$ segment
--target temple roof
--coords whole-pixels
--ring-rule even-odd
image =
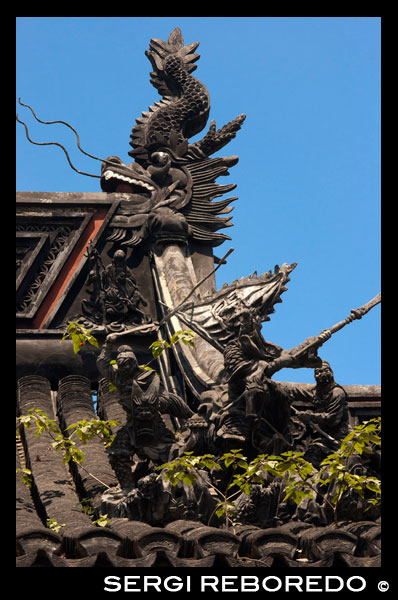
[[[293,521],[278,526],[263,528],[253,525],[240,525],[227,530],[209,526],[197,520],[179,520],[163,525],[154,526],[141,521],[133,521],[126,518],[112,518],[106,528],[94,525],[92,517],[84,511],[82,499],[88,500],[94,509],[100,507],[102,492],[118,483],[109,463],[102,442],[94,440],[84,446],[85,470],[78,470],[63,463],[61,454],[54,451],[51,446],[52,439],[47,432],[36,437],[33,429],[24,430],[17,444],[16,468],[29,467],[32,473],[32,485],[30,489],[18,477],[16,493],[17,507],[17,566],[77,567],[224,567],[367,567],[380,566],[380,522],[364,521],[341,522],[336,526],[320,526],[299,521]],[[90,381],[82,376],[69,376],[60,380],[58,390],[53,391],[47,378],[37,376],[25,376],[18,381],[18,408],[21,414],[27,414],[30,408],[41,409],[52,418],[58,418],[63,427],[84,419],[90,419],[96,416]],[[353,419],[358,414],[362,417],[378,407],[378,399],[375,390],[362,386],[360,390],[351,390],[349,404]],[[99,395],[98,411],[102,418],[117,419],[122,417],[122,410],[115,391]],[[48,518],[61,525],[57,532],[46,526]],[[89,475],[89,470],[101,483]]]

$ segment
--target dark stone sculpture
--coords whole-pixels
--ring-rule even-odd
[[[215,202],[211,201],[223,193],[234,189],[235,185],[219,185],[214,182],[217,177],[228,174],[228,167],[237,163],[237,157],[209,159],[211,155],[226,145],[237,134],[246,116],[240,115],[217,131],[214,120],[203,140],[190,144],[187,140],[205,127],[209,115],[210,103],[208,91],[205,86],[191,75],[199,55],[194,53],[199,43],[185,45],[181,32],[177,27],[170,35],[167,42],[155,39],[150,41],[150,51],[146,53],[154,69],[151,75],[151,82],[163,98],[148,109],[132,129],[130,145],[134,148],[128,153],[137,161],[126,166],[119,157],[111,156],[102,164],[101,187],[106,192],[124,191],[130,193],[130,199],[122,203],[110,226],[112,230],[107,240],[128,246],[134,246],[146,239],[175,241],[185,244],[188,238],[215,246],[230,238],[224,234],[217,233],[218,229],[229,226],[230,217],[217,216],[229,212],[231,199]]]
[[[174,488],[155,478],[155,467],[186,452],[221,454],[230,448],[242,448],[252,458],[260,453],[278,455],[287,450],[302,449],[306,458],[318,469],[323,458],[337,449],[339,442],[348,434],[348,414],[345,390],[335,382],[330,365],[318,356],[318,349],[332,335],[328,329],[307,340],[295,348],[288,350],[264,339],[261,333],[261,324],[282,292],[290,269],[285,267],[254,282],[249,280],[224,292],[220,300],[219,294],[195,308],[203,323],[212,319],[215,324],[210,330],[215,337],[215,344],[223,349],[224,373],[221,382],[203,393],[196,414],[179,397],[160,390],[160,380],[156,377],[150,382],[147,374],[140,373],[134,352],[129,346],[118,346],[113,367],[111,363],[111,346],[118,338],[117,334],[109,334],[98,359],[98,370],[118,389],[120,402],[127,414],[126,424],[119,430],[108,452],[120,486],[114,493],[113,503],[108,492],[104,501],[108,511],[111,505],[113,513],[136,519],[145,519],[157,524],[160,513],[165,522],[184,516],[210,518],[215,507],[202,480],[190,489],[181,485]],[[282,482],[271,478],[267,486],[254,486],[249,496],[242,494],[235,503],[242,522],[253,523],[263,526],[296,518],[315,523],[329,523],[327,507],[314,501],[306,501],[296,509],[291,503],[281,504],[280,499],[283,488]],[[284,367],[315,369],[316,384],[311,391],[285,387],[271,378]],[[184,425],[179,424],[181,434],[178,440],[161,418],[161,414],[168,414],[186,421]],[[143,489],[155,489],[158,502],[149,516]],[[310,409],[300,411],[291,404],[302,399],[311,403]],[[209,475],[221,490],[227,484],[214,473]],[[199,325],[192,314],[190,325]],[[194,505],[202,506],[195,515]]]
[[[99,371],[90,380],[70,379],[50,382],[58,392],[59,417],[69,424],[70,412],[82,418],[93,413],[90,383],[104,401],[98,412],[123,412],[124,418],[110,447],[101,449],[112,467],[96,481],[96,510],[116,518],[107,539],[113,560],[122,558],[121,566],[150,566],[154,564],[152,542],[163,559],[161,566],[213,566],[271,566],[278,552],[277,566],[302,566],[296,555],[300,531],[302,547],[316,566],[332,566],[317,526],[322,526],[330,544],[340,543],[347,566],[355,566],[353,534],[323,527],[335,519],[320,495],[297,506],[291,500],[283,501],[285,484],[281,477],[271,476],[252,486],[249,494],[239,492],[233,501],[241,537],[206,525],[222,525],[215,515],[217,504],[211,485],[226,493],[232,471],[202,471],[193,486],[180,481],[175,487],[159,475],[158,466],[188,453],[220,456],[230,449],[241,449],[250,460],[259,454],[280,454],[287,450],[301,451],[317,470],[325,456],[335,451],[350,429],[346,389],[335,382],[332,367],[318,356],[318,350],[336,331],[362,316],[380,301],[379,297],[349,315],[346,319],[288,351],[263,337],[262,326],[281,299],[296,263],[239,279],[216,292],[213,264],[224,262],[213,255],[213,248],[230,238],[219,230],[230,226],[231,198],[213,201],[236,187],[215,182],[239,161],[237,156],[211,158],[234,138],[246,116],[240,115],[219,129],[213,120],[203,138],[192,144],[188,139],[205,129],[211,105],[207,88],[192,76],[198,43],[186,45],[178,28],[164,41],[152,38],[147,56],[152,64],[151,82],[162,97],[137,120],[130,137],[130,165],[113,155],[101,162],[101,198],[62,196],[53,215],[52,198],[43,197],[39,212],[25,207],[17,236],[17,312],[32,336],[49,333],[33,329],[66,322],[81,306],[80,322],[100,337],[101,353],[87,352]],[[149,344],[160,337],[168,340],[185,326],[197,333],[194,346],[174,345],[159,362],[159,375],[140,369],[137,357],[148,352]],[[61,355],[62,371],[75,371],[77,358],[60,354],[56,328],[53,340],[40,339],[39,347],[28,344],[24,354],[38,356],[46,378]],[[368,512],[364,501],[347,492],[342,499],[338,517],[348,522],[379,518],[379,508]],[[313,387],[280,383],[273,378],[282,368],[314,369],[316,383]],[[57,278],[65,264],[77,262],[76,246],[87,249],[84,259],[61,295],[52,286],[64,289]],[[348,464],[350,473],[380,473],[380,455],[376,453]],[[75,551],[86,566],[99,566],[83,552],[96,546],[82,528]],[[42,478],[44,467],[40,462],[32,468],[41,500],[49,491]],[[36,401],[26,395],[32,384],[30,377],[19,386],[22,408]],[[45,410],[51,410],[52,394],[47,378],[38,386],[45,387]],[[187,559],[176,555],[182,538],[173,539],[173,531],[183,533]],[[73,202],[76,216],[63,212],[62,204]],[[87,233],[98,201],[94,236]],[[31,454],[38,444],[31,431],[27,438]],[[81,477],[79,491],[93,488]],[[78,205],[79,198],[90,205],[85,212]],[[63,515],[64,504],[59,503],[56,515]],[[64,545],[70,553],[72,533]],[[243,562],[234,555],[246,552]],[[218,564],[210,554],[216,548]],[[57,565],[64,560],[57,550]],[[44,454],[48,440],[39,447]],[[30,223],[37,213],[39,224]],[[65,467],[59,461],[57,473]]]
[[[316,384],[312,390],[306,393],[300,392],[296,393],[296,399],[303,398],[311,401],[311,407],[307,410],[295,410],[296,418],[305,424],[305,431],[301,435],[301,440],[296,438],[296,448],[302,447],[308,460],[318,467],[322,460],[337,449],[341,442],[349,434],[347,395],[344,389],[335,382],[333,372],[328,362],[323,360],[322,365],[314,369]]]
[[[104,296],[104,307],[105,319],[107,323],[116,322],[122,322],[126,324],[133,324],[145,322],[147,319],[145,315],[139,308],[141,304],[145,305],[147,304],[137,288],[136,282],[130,270],[126,264],[126,253],[122,250],[117,250],[114,255],[112,260],[112,264],[107,266],[102,273],[102,281]]]
[[[158,465],[167,461],[170,449],[175,440],[173,432],[168,429],[162,419],[160,414],[167,414],[180,418],[187,419],[194,414],[182,399],[175,395],[160,389],[160,380],[158,376],[152,376],[152,380],[149,384],[147,373],[141,374],[136,357],[131,347],[124,345],[117,347],[115,362],[111,363],[112,351],[110,346],[116,337],[111,334],[107,339],[97,360],[98,368],[103,377],[116,387],[119,393],[120,402],[126,413],[126,422],[117,433],[112,445],[108,449],[111,465],[115,472],[123,493],[127,494],[137,483],[132,472],[134,454],[145,461]]]
[[[263,453],[278,454],[291,447],[288,431],[290,422],[290,407],[291,397],[270,377],[282,367],[311,367],[321,362],[316,355],[316,347],[312,346],[307,352],[302,352],[299,358],[292,351],[285,351],[280,347],[263,339],[261,332],[261,321],[259,312],[237,297],[233,305],[228,306],[222,325],[224,348],[223,352],[225,372],[224,381],[218,393],[218,401],[212,403],[212,419],[218,426],[214,437],[220,448],[243,447]],[[318,340],[318,348],[330,334],[325,332]],[[201,399],[206,400],[206,393]]]
[[[88,246],[87,251],[91,266],[86,285],[91,286],[89,290],[89,299],[83,299],[81,305],[83,317],[87,326],[95,327],[102,326],[107,331],[117,331],[136,325],[149,324],[151,320],[145,309],[148,304],[139,290],[131,269],[126,265],[126,252],[120,249],[115,251],[110,264],[104,267],[100,256],[97,250]]]

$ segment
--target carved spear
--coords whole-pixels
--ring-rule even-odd
[[[332,334],[338,331],[354,320],[363,318],[361,317],[369,312],[372,308],[381,302],[381,292],[371,300],[368,303],[357,309],[352,309],[350,315],[345,319],[336,324],[328,330]]]
[[[267,370],[267,375],[270,376],[274,373],[285,367],[295,367],[295,361],[310,350],[320,347],[328,339],[335,333],[347,325],[355,320],[360,319],[366,314],[375,306],[381,302],[381,292],[377,296],[361,307],[357,309],[352,309],[350,315],[343,320],[337,323],[330,328],[322,331],[321,333],[314,337],[310,337],[308,338],[298,346],[292,348],[286,352],[285,357],[283,355],[272,362]]]

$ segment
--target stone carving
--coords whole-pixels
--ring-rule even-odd
[[[89,246],[86,251],[90,262],[90,270],[87,280],[89,299],[82,300],[81,306],[83,315],[88,325],[99,326],[104,326],[107,331],[119,331],[135,325],[149,324],[151,320],[146,311],[148,304],[139,290],[131,269],[126,265],[126,253],[120,249],[114,253],[111,264],[104,267],[100,255],[96,249]]]
[[[223,383],[202,394],[198,417],[190,420],[195,427],[190,428],[187,422],[183,446],[173,448],[177,456],[188,450],[198,454],[205,444],[217,455],[230,448],[242,448],[250,458],[260,453],[277,455],[288,450],[303,451],[304,457],[318,469],[323,459],[338,449],[342,440],[349,432],[346,392],[335,380],[330,365],[318,356],[318,349],[337,331],[356,318],[360,318],[379,301],[379,297],[359,309],[352,311],[348,318],[316,336],[308,338],[297,347],[287,350],[265,340],[261,333],[261,319],[256,308],[235,295],[233,304],[225,300],[229,297],[223,296],[222,311],[218,309],[218,317],[222,314],[224,319],[214,319],[217,310],[208,311],[207,322],[213,323],[213,331],[219,331],[218,342],[223,348],[225,375]],[[333,519],[329,506],[323,501],[304,501],[297,509],[293,503],[282,504],[280,500],[284,485],[276,478],[270,478],[269,485],[253,486],[249,496],[242,494],[235,502],[239,521],[265,527],[295,519],[318,524],[329,524]],[[309,391],[299,385],[286,387],[272,379],[272,375],[285,368],[314,368],[316,385]],[[349,514],[364,519],[366,502],[346,493],[340,512],[349,518]],[[352,472],[371,473],[362,460],[355,460],[351,466]],[[291,404],[300,400],[310,404],[307,410],[299,410]],[[203,307],[193,307],[193,312],[201,316],[204,324]],[[209,306],[215,298],[206,301]],[[378,511],[372,513],[377,517]]]
[[[209,453],[217,454],[220,451],[215,442],[215,425],[210,419],[206,411],[210,410],[210,405],[202,404],[199,408],[199,412],[188,419],[181,430],[179,440],[171,447],[170,451],[169,460],[172,460],[182,455],[186,452],[192,452],[198,455]]]
[[[269,315],[275,312],[275,304],[282,302],[281,296],[287,289],[286,285],[290,280],[289,275],[296,268],[296,263],[289,265],[285,263],[280,267],[276,265],[273,272],[271,270],[258,276],[256,272],[246,277],[229,284],[225,284],[221,289],[214,294],[186,306],[181,306],[178,311],[179,318],[188,326],[206,339],[222,353],[227,345],[235,340],[241,326],[240,320],[242,311],[251,310],[256,319],[260,323],[270,320]]]
[[[295,410],[296,418],[305,425],[305,429],[295,441],[296,449],[302,448],[305,452],[305,457],[315,465],[319,466],[323,458],[335,451],[342,441],[349,433],[347,395],[345,391],[334,379],[334,375],[329,363],[323,360],[321,365],[313,370],[316,384],[312,390],[296,390],[295,399],[302,399],[312,402],[308,410]]]
[[[40,225],[24,223],[17,223],[17,235],[21,236],[21,240],[25,239],[35,233],[47,242],[47,247],[30,284],[21,294],[17,294],[17,302],[16,311],[18,316],[28,313],[32,305],[38,302],[38,296],[43,292],[43,288],[46,282],[46,278],[56,266],[57,261],[62,253],[68,245],[73,234],[77,228],[77,223],[72,224],[65,219],[65,223],[50,222]]]
[[[204,401],[211,396],[211,421],[219,425],[214,436],[221,448],[223,442],[238,447],[246,444],[260,452],[278,453],[292,445],[291,401],[300,397],[301,391],[299,386],[296,394],[272,380],[272,376],[282,368],[317,368],[316,376],[320,379],[316,389],[323,402],[326,394],[332,394],[331,410],[341,422],[341,440],[347,430],[343,423],[347,422],[348,414],[342,400],[337,409],[333,404],[335,396],[340,399],[344,391],[334,381],[331,369],[321,369],[326,366],[316,352],[330,336],[355,319],[359,319],[380,301],[380,295],[359,309],[353,310],[347,318],[316,336],[308,338],[296,347],[286,350],[264,339],[261,333],[261,323],[269,319],[268,314],[274,311],[274,304],[281,301],[280,296],[286,289],[289,274],[295,266],[284,265],[259,277],[250,277],[223,288],[213,296],[197,303],[188,310],[179,311],[180,318],[200,335],[204,337],[223,353],[224,363],[224,377],[218,385],[214,385],[210,394],[205,392],[202,399]],[[312,416],[304,414],[303,420]]]
[[[285,388],[270,378],[274,373],[284,367],[296,368],[314,366],[320,359],[315,355],[313,347],[298,360],[292,352],[284,350],[273,343],[265,341],[260,332],[260,323],[253,311],[245,310],[241,314],[240,327],[237,337],[226,345],[224,353],[225,370],[228,374],[227,393],[224,393],[217,414],[216,420],[220,427],[216,433],[220,444],[237,448],[242,446],[261,453],[278,454],[291,448],[292,442],[289,432],[291,410],[292,390],[287,394]],[[319,347],[329,334],[325,333],[319,341]]]
[[[192,444],[192,437],[181,442],[177,442],[174,431],[167,427],[161,416],[166,414],[186,422],[189,434],[194,436],[197,430],[203,430],[204,423],[188,406],[183,400],[176,395],[162,389],[159,377],[140,372],[136,357],[131,347],[124,345],[117,347],[114,361],[111,365],[112,347],[118,339],[118,334],[109,334],[97,361],[97,366],[102,375],[117,388],[120,402],[126,412],[126,422],[118,431],[112,444],[107,450],[111,466],[115,472],[119,485],[103,494],[102,501],[102,508],[108,515],[146,521],[151,524],[164,523],[181,518],[204,518],[214,510],[215,501],[210,495],[209,490],[203,482],[186,489],[182,484],[174,488],[160,479],[154,468],[179,454],[178,450],[186,451]],[[202,473],[202,478],[205,482],[208,474]],[[198,438],[193,446],[198,448]]]
[[[168,429],[162,419],[161,414],[168,414],[178,418],[187,419],[193,415],[192,411],[184,401],[174,394],[161,390],[159,376],[153,376],[149,384],[147,373],[141,374],[135,354],[130,346],[122,345],[117,348],[116,353],[115,363],[111,364],[112,351],[111,345],[118,337],[114,334],[110,334],[106,341],[97,360],[97,365],[101,375],[116,387],[119,393],[120,402],[126,413],[126,423],[117,433],[112,445],[108,449],[111,465],[115,472],[123,493],[126,494],[137,485],[132,470],[134,453],[139,459],[156,464],[160,464],[167,461],[170,449],[175,440],[173,432]]]
[[[214,198],[234,189],[235,185],[221,185],[214,183],[217,177],[228,174],[228,168],[238,161],[238,157],[218,158],[208,158],[234,138],[246,117],[242,114],[218,130],[212,120],[208,132],[200,141],[190,144],[187,140],[205,127],[209,115],[210,103],[208,91],[205,86],[191,75],[199,55],[194,53],[199,43],[185,45],[180,29],[176,28],[170,35],[167,42],[155,39],[150,41],[150,50],[146,53],[154,69],[151,75],[151,82],[163,98],[143,113],[132,130],[130,144],[133,148],[129,153],[136,161],[127,165],[118,157],[112,156],[102,163],[101,186],[105,192],[127,192],[130,196],[121,206],[110,224],[111,232],[107,240],[126,246],[134,246],[149,238],[156,241],[164,239],[185,243],[188,237],[215,246],[230,238],[216,230],[229,226],[230,217],[218,216],[232,211],[229,205],[233,198],[215,202]]]
[[[236,156],[211,158],[234,138],[246,116],[240,115],[219,129],[213,120],[202,140],[190,144],[189,139],[205,129],[211,105],[207,88],[192,76],[199,55],[195,53],[198,43],[185,45],[179,28],[171,33],[167,42],[152,38],[147,55],[152,65],[151,82],[162,98],[136,121],[130,136],[130,165],[113,155],[102,161],[100,183],[112,207],[101,242],[111,242],[112,262],[105,267],[98,249],[88,245],[86,257],[91,268],[86,282],[88,297],[81,302],[83,324],[107,336],[95,364],[104,381],[113,386],[126,418],[106,452],[119,484],[102,495],[101,513],[157,526],[189,518],[207,525],[214,517],[217,501],[210,491],[212,482],[225,493],[231,473],[201,472],[201,479],[188,488],[181,481],[175,488],[157,475],[156,467],[186,453],[222,455],[226,450],[242,448],[250,460],[260,453],[277,455],[287,450],[301,450],[317,470],[324,457],[336,449],[349,430],[346,392],[334,379],[332,367],[318,356],[318,350],[333,333],[364,314],[380,301],[379,297],[359,309],[352,311],[348,318],[288,351],[263,337],[261,328],[279,302],[296,264],[282,266],[261,275],[253,274],[213,292],[204,292],[192,258],[199,245],[212,262],[211,249],[230,238],[219,230],[230,226],[231,198],[213,201],[236,187],[215,182],[239,161]],[[272,537],[271,544],[278,538],[276,527],[284,524],[289,556],[296,542],[288,527],[313,529],[309,524],[331,524],[330,508],[319,498],[296,505],[281,500],[285,488],[281,478],[270,476],[262,485],[253,485],[249,494],[241,493],[234,500],[236,519],[251,532],[246,537]],[[17,298],[20,314],[28,312],[55,261],[81,223],[55,221],[50,227],[22,222],[19,231],[18,272],[21,279],[29,275]],[[120,335],[162,331],[171,336],[182,322],[200,337],[194,351],[189,347],[184,354],[174,347],[175,355],[160,377],[140,369],[133,346],[120,343]],[[148,301],[127,264],[127,253],[140,245],[139,252],[151,264],[156,308],[164,317],[154,324],[148,314]],[[283,368],[313,368],[316,384],[309,390],[298,385],[285,386],[272,378]],[[347,493],[340,506],[340,519],[377,519],[379,511],[365,512],[365,503]],[[379,454],[350,463],[349,471],[364,474],[379,472]],[[176,389],[173,378],[186,390],[186,400],[167,390]],[[206,527],[199,527],[191,539],[206,535]],[[31,269],[49,251],[38,273]],[[81,399],[81,387],[76,387],[75,396]],[[268,560],[257,548],[254,554]],[[254,531],[258,528],[267,528],[268,533]],[[87,402],[91,403],[89,382]]]
[[[215,426],[212,432],[212,443],[220,448],[249,446],[252,451],[277,453],[290,447],[291,441],[286,438],[289,424],[291,399],[277,383],[271,380],[272,375],[280,369],[286,367],[296,368],[313,367],[320,364],[320,360],[316,355],[316,349],[331,335],[325,331],[309,349],[304,349],[314,338],[310,338],[302,345],[287,352],[273,343],[265,340],[261,333],[261,322],[268,320],[286,287],[290,273],[296,265],[284,265],[259,277],[255,274],[223,288],[214,295],[197,303],[188,310],[183,307],[178,312],[180,319],[219,350],[224,364],[224,371],[220,383],[202,395],[201,403],[209,402],[209,407],[206,411],[211,423]]]
[[[113,506],[113,514],[136,519],[146,518],[155,525],[161,517],[165,522],[188,515],[205,519],[211,517],[214,505],[206,485],[198,483],[190,489],[181,485],[174,488],[155,477],[154,466],[181,456],[184,452],[220,454],[231,448],[242,448],[251,458],[260,453],[277,454],[293,449],[302,449],[306,458],[318,469],[323,458],[335,450],[348,432],[348,414],[345,390],[335,382],[330,365],[318,356],[318,349],[341,327],[366,313],[374,303],[352,312],[348,319],[288,350],[264,339],[261,332],[261,325],[284,290],[291,268],[285,266],[254,281],[250,277],[194,307],[190,319],[199,314],[202,322],[190,321],[223,351],[224,373],[222,381],[203,393],[196,414],[177,396],[160,390],[160,379],[155,377],[150,383],[147,374],[140,374],[134,352],[129,346],[119,346],[116,353],[115,368],[110,364],[111,346],[118,338],[117,334],[109,334],[98,361],[98,368],[118,389],[120,401],[127,414],[126,424],[118,432],[109,452],[110,460],[120,485],[112,501],[108,492],[104,501],[108,511]],[[242,493],[236,501],[237,513],[243,522],[266,526],[296,518],[313,523],[330,523],[331,517],[324,503],[304,501],[297,509],[290,503],[284,504],[279,501],[284,485],[277,479],[271,477],[267,486],[253,486],[249,496]],[[287,389],[272,378],[281,368],[314,368],[316,384],[310,391],[292,386]],[[167,413],[185,421],[178,439],[165,425],[160,415]],[[145,506],[145,492],[151,488],[156,502],[150,509]],[[299,410],[291,405],[300,400],[311,404],[308,410]],[[217,474],[209,474],[220,488],[227,484],[217,480]],[[359,515],[363,510],[357,503],[355,509]],[[353,509],[351,499],[345,503]],[[364,468],[362,463],[351,468]]]

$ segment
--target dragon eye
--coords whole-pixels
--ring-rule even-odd
[[[169,161],[170,163],[170,158],[168,154],[165,152],[156,152],[151,155],[151,161],[154,165],[159,166],[165,166]]]

